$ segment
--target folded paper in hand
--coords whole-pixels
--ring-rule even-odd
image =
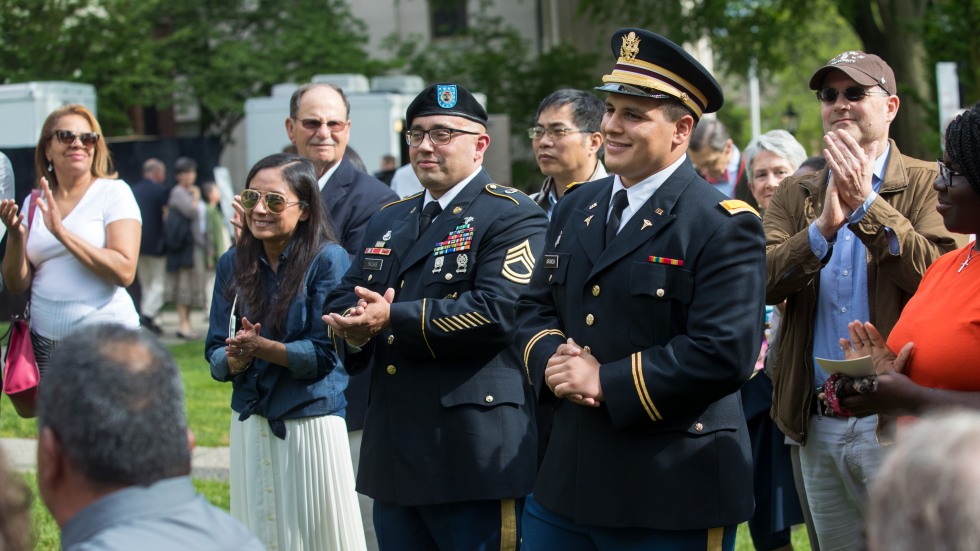
[[[826,374],[839,373],[849,377],[856,378],[875,374],[876,372],[870,355],[862,357],[846,360],[836,360],[817,358],[815,359]]]

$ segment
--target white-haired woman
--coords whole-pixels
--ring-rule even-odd
[[[754,474],[755,513],[749,521],[749,527],[755,548],[759,550],[791,550],[790,530],[793,525],[802,523],[804,519],[794,480],[790,447],[785,443],[784,436],[769,416],[773,389],[771,380],[762,368],[767,349],[775,336],[778,322],[778,311],[767,308],[768,320],[766,332],[767,338],[762,344],[756,374],[742,387],[742,400],[753,452]],[[764,214],[776,189],[785,178],[793,174],[807,158],[805,150],[790,133],[783,130],[772,130],[753,139],[743,153],[749,187]]]
[[[786,130],[772,130],[753,139],[743,152],[748,179],[749,187],[763,212],[767,209],[772,196],[782,180],[788,176],[792,175],[807,158],[806,149]]]

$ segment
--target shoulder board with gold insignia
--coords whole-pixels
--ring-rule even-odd
[[[378,210],[383,210],[393,205],[410,200],[415,199],[425,193],[422,191],[417,193],[413,194],[399,200],[397,200],[383,206]]]
[[[566,186],[564,194],[565,193],[566,194],[576,189],[586,182],[582,181],[577,181],[579,182],[573,182],[567,186]]]
[[[489,193],[493,195],[511,200],[516,204],[520,204],[520,202],[511,195],[518,194],[525,195],[519,189],[498,184],[492,183],[485,186],[485,190]]]
[[[744,212],[750,212],[761,218],[757,210],[744,201],[740,200],[726,200],[719,203],[721,207],[727,211],[729,215],[733,215]]]

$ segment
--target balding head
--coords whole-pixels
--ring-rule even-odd
[[[163,184],[166,180],[166,168],[163,162],[155,158],[149,158],[143,163],[142,172],[143,178],[150,180],[158,184]]]

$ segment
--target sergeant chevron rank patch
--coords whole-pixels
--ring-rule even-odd
[[[524,242],[508,250],[504,260],[502,275],[508,280],[518,284],[525,285],[529,284],[535,263],[535,259],[532,253],[529,240],[525,240]]]

